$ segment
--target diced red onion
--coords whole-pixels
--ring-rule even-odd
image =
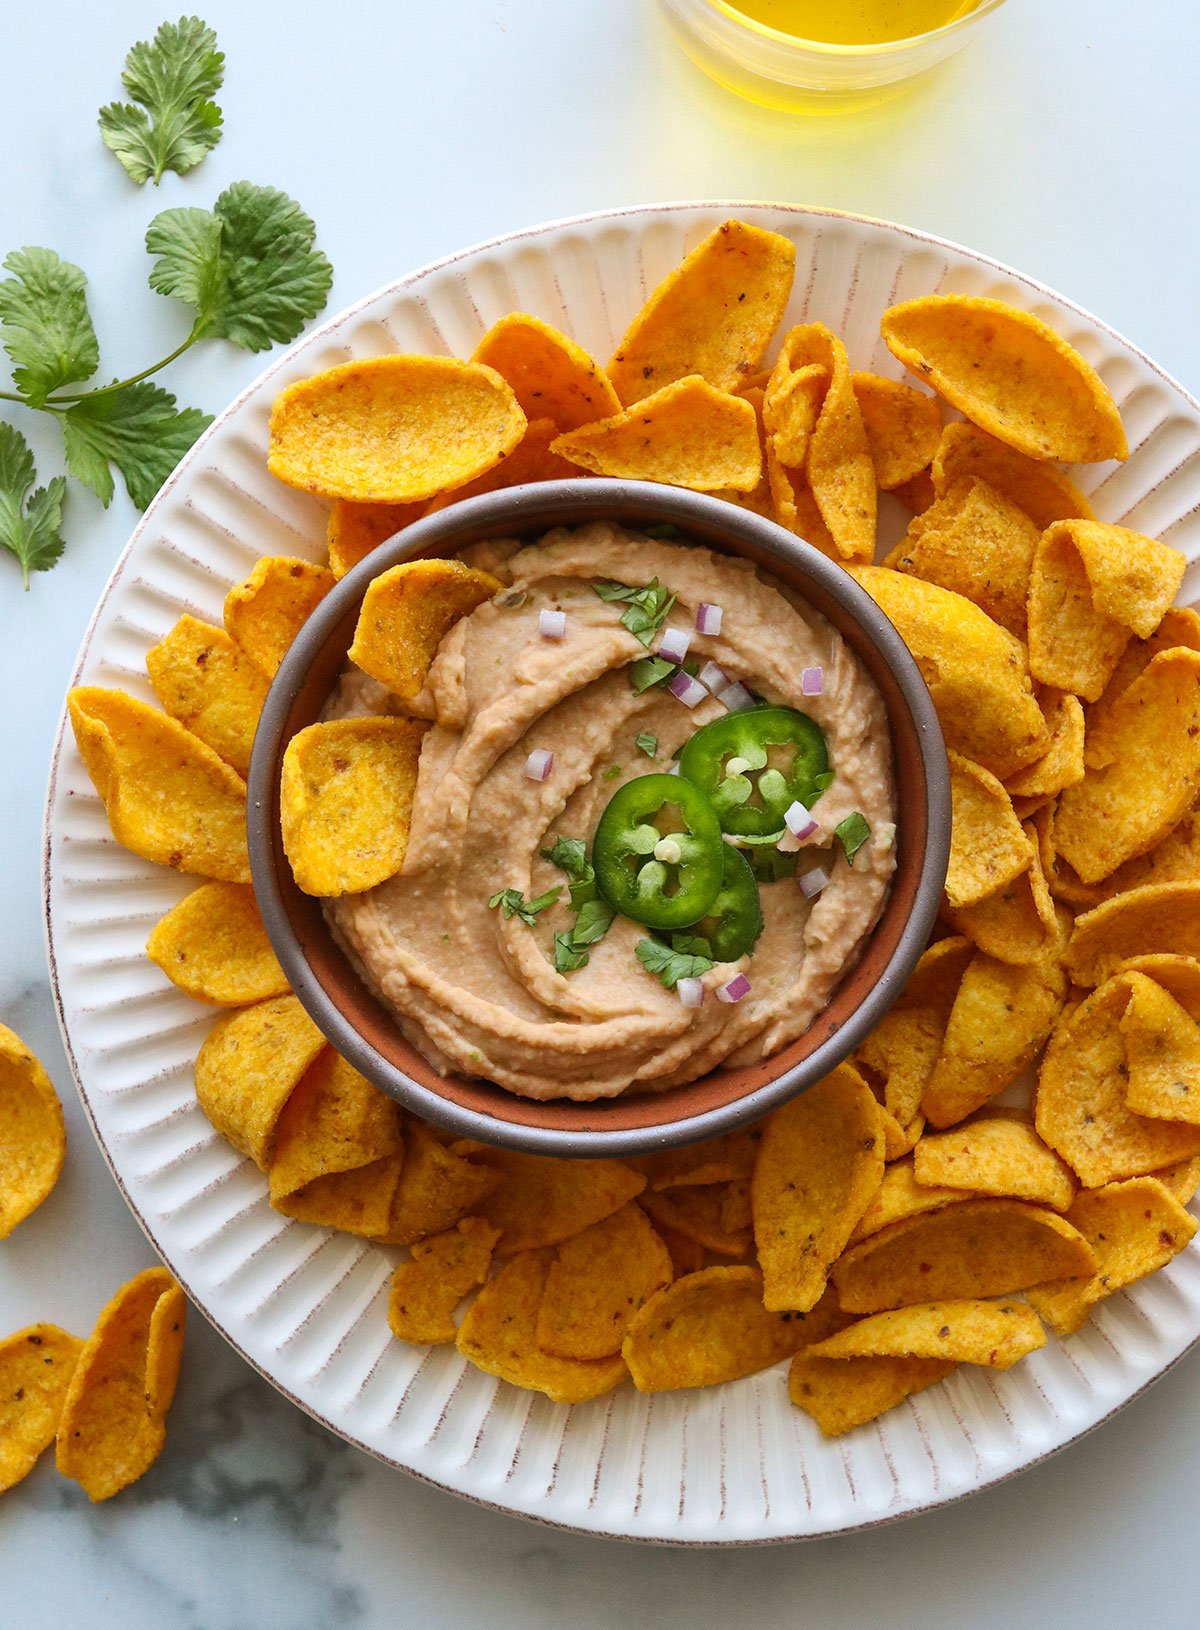
[[[704,687],[681,669],[672,677],[667,686],[672,695],[690,709],[698,705],[701,701],[706,700],[709,694]]]
[[[716,663],[709,660],[699,672],[698,679],[711,693],[716,694],[728,687],[730,682],[727,673]]]
[[[746,686],[740,682],[733,682],[718,694],[718,699],[730,712],[752,707],[754,699],[752,694]]]
[[[565,611],[547,609],[540,610],[539,617],[539,633],[542,638],[555,641],[560,641],[565,637],[567,617]]]
[[[725,1003],[733,1004],[741,1001],[752,989],[749,981],[744,974],[739,973],[726,983],[718,987],[715,992],[717,999]]]
[[[682,1006],[686,1008],[698,1008],[702,1005],[704,997],[704,988],[701,978],[684,977],[678,980],[676,984],[676,991]]]
[[[697,608],[695,620],[696,630],[703,635],[716,636],[720,634],[723,616],[723,608],[719,605],[707,603],[701,603]]]
[[[685,660],[691,641],[690,631],[676,627],[670,627],[664,630],[656,653],[668,661],[681,664]]]
[[[823,694],[824,682],[823,668],[819,666],[805,668],[802,672],[801,679],[801,691],[803,696],[815,696]]]
[[[541,749],[535,749],[528,755],[524,769],[525,776],[536,782],[543,782],[549,778],[553,768],[554,756],[552,752]]]
[[[784,817],[785,823],[790,832],[798,839],[802,841],[809,839],[819,830],[819,826],[803,803],[796,801],[785,811]]]
[[[810,869],[798,876],[798,883],[805,896],[811,899],[816,897],[829,882],[829,874],[824,868],[817,866]]]

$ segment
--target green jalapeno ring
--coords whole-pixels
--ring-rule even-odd
[[[723,830],[737,836],[765,837],[782,829],[785,811],[797,800],[810,808],[832,780],[824,733],[811,717],[791,708],[769,705],[734,712],[698,729],[685,744],[679,760],[681,775],[708,795]],[[791,764],[786,771],[769,764],[769,747],[795,747]],[[747,771],[757,772],[757,783],[751,781]],[[757,790],[758,803],[750,802]]]
[[[685,928],[708,914],[721,891],[725,868],[725,846],[717,817],[705,793],[681,776],[653,774],[630,780],[616,792],[601,815],[593,843],[593,861],[599,893],[617,912],[647,927],[667,930]],[[664,832],[656,823],[666,807],[677,811],[683,830]]]

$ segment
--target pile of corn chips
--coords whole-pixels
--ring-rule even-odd
[[[883,313],[885,343],[928,391],[853,369],[841,340],[818,321],[796,327],[767,355],[790,296],[795,249],[782,237],[731,220],[698,245],[637,315],[607,369],[540,319],[515,313],[489,329],[469,361],[401,356],[348,363],[284,390],[272,415],[270,468],[283,482],[331,499],[328,567],[268,558],[226,599],[224,631],[185,617],[147,658],[163,713],[117,693],[84,688],[70,698],[79,749],[119,839],[138,854],[207,879],[154,930],[149,955],[190,996],[226,1007],[196,1060],[198,1101],[214,1126],[267,1174],[272,1205],[285,1214],[412,1250],[393,1278],[389,1322],[402,1340],[456,1344],[480,1368],[565,1403],[599,1396],[629,1378],[644,1392],[728,1382],[790,1357],[789,1395],[828,1435],[849,1431],[965,1363],[1000,1369],[1083,1324],[1096,1303],[1168,1262],[1196,1233],[1187,1207],[1200,1171],[1200,616],[1175,606],[1185,559],[1161,543],[1099,520],[1057,463],[1127,456],[1115,402],[1088,363],[1041,321],[992,299],[930,295]],[[755,509],[848,566],[899,629],[928,683],[951,752],[952,849],[941,922],[900,1000],[845,1065],[758,1125],[688,1149],[631,1160],[556,1161],[449,1140],[399,1110],[328,1047],[282,979],[247,887],[242,780],[265,687],[297,630],[334,581],[413,519],[470,494],[584,471],[673,482]],[[301,886],[322,896],[367,888],[401,867],[421,727],[361,720],[314,727],[289,748],[283,792],[285,842]],[[399,696],[416,694],[445,630],[495,589],[492,579],[452,562],[424,562],[390,570],[371,588],[354,656]],[[913,516],[903,539],[875,566],[879,494],[893,493]],[[995,1103],[1037,1067],[1032,1106]]]

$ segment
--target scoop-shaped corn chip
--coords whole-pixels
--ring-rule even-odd
[[[996,776],[954,751],[949,754],[952,811],[951,850],[944,890],[952,907],[971,905],[994,894],[1024,872],[1031,864],[1031,844],[1014,812],[1007,792]]]
[[[931,466],[932,484],[939,495],[959,480],[981,479],[1019,508],[1041,532],[1059,519],[1094,519],[1094,513],[1085,495],[1057,468],[1012,449],[969,422],[953,422],[945,426]]]
[[[882,1088],[884,1109],[903,1127],[909,1126],[918,1113],[923,1091],[938,1058],[946,1019],[934,1009],[915,1005],[902,999],[881,1020],[855,1051],[850,1060],[873,1086],[878,1082]],[[889,1159],[897,1158],[890,1149],[886,1152]]]
[[[288,993],[289,985],[271,947],[252,890],[248,885],[224,882],[207,882],[191,892],[164,916],[150,934],[146,953],[178,988],[197,1000],[224,1006],[241,1006]]]
[[[762,466],[758,482],[755,487],[747,491],[739,491],[731,488],[715,489],[713,496],[726,500],[770,520],[775,519],[775,507],[771,484],[767,453],[768,440],[763,420],[763,387],[756,386],[742,390],[737,393],[751,404],[755,412]]]
[[[972,944],[965,936],[946,936],[931,943],[921,955],[896,1005],[929,1008],[936,1013],[943,1028],[948,1021],[962,978],[974,952]]]
[[[820,1300],[830,1269],[882,1181],[884,1162],[883,1138],[877,1106],[869,1088],[852,1068],[843,1064],[795,1099],[772,1113],[766,1120],[751,1189],[757,1251],[764,1278],[764,1305],[770,1310],[808,1311]]]
[[[1056,959],[1045,957],[1024,965],[1007,964],[978,951],[963,976],[946,1029],[940,1053],[921,1098],[921,1109],[933,1126],[943,1128],[954,1124],[1002,1092],[1033,1062],[1054,1027],[1065,998],[1066,980]],[[923,1177],[918,1173],[919,1182],[945,1182],[944,1178]]]
[[[1053,821],[1056,850],[1085,883],[1095,883],[1111,875],[1120,865],[1154,849],[1190,811],[1200,796],[1200,652],[1179,648],[1161,651],[1115,703],[1103,723],[1102,768],[1089,768],[1081,781],[1063,792]]]
[[[708,1258],[707,1250],[702,1244],[655,1218],[653,1226],[670,1253],[674,1279],[697,1271],[706,1265]]]
[[[328,568],[297,558],[282,556],[266,556],[258,561],[248,577],[227,592],[223,612],[226,633],[268,678],[273,677],[302,626],[333,586],[336,578]]]
[[[1055,331],[1033,315],[996,299],[953,294],[920,297],[887,309],[880,324],[887,348],[911,371],[980,428],[1032,458],[1076,462],[1126,458],[1128,447],[1117,406],[1097,372]]]
[[[5,1238],[49,1196],[60,1174],[65,1152],[65,1127],[62,1108],[50,1078],[40,1062],[13,1031],[0,1024],[0,1239]]]
[[[1023,645],[964,596],[882,567],[855,567],[851,573],[895,625],[915,659],[930,690],[948,745],[1003,779],[1042,755],[1048,744],[1048,729],[1032,690]]]
[[[267,675],[224,631],[185,614],[166,637],[147,652],[146,663],[151,683],[163,708],[243,776],[247,775],[255,732],[268,688]]]
[[[736,1258],[744,1257],[752,1247],[753,1237],[749,1220],[731,1225],[727,1205],[728,1191],[733,1185],[723,1183],[678,1187],[664,1192],[647,1191],[640,1198],[640,1203],[658,1228],[668,1230],[690,1239],[705,1250],[721,1256]]]
[[[843,1309],[850,1312],[873,1313],[932,1300],[1001,1296],[1053,1279],[1092,1273],[1095,1259],[1087,1242],[1069,1223],[1051,1211],[1013,1199],[973,1199],[901,1221],[851,1247],[833,1267],[833,1280]]]
[[[594,1361],[557,1357],[543,1351],[537,1343],[537,1315],[553,1255],[549,1249],[526,1251],[514,1257],[476,1296],[457,1331],[456,1342],[460,1353],[479,1368],[524,1389],[543,1392],[556,1403],[582,1403],[612,1390],[628,1373],[620,1354]]]
[[[269,1176],[273,1203],[299,1191],[319,1177],[354,1170],[403,1152],[403,1141],[397,1104],[356,1070],[330,1046],[320,1051],[289,1097],[277,1120],[274,1151]]]
[[[761,1135],[761,1127],[756,1125],[727,1133],[680,1149],[670,1149],[633,1158],[628,1163],[645,1176],[650,1188],[657,1191],[750,1179]]]
[[[700,491],[731,489],[748,492],[757,488],[763,467],[756,416],[752,402],[716,389],[697,375],[689,375],[640,400],[636,406],[557,437],[551,451],[598,475],[656,481]]]
[[[923,1132],[925,1125],[924,1119],[918,1112],[905,1125],[881,1104],[880,1118],[884,1142],[884,1154],[885,1164],[897,1161],[912,1151]]]
[[[408,504],[383,504],[361,503],[346,499],[334,499],[327,524],[327,542],[330,572],[339,580],[377,548],[423,515],[429,506],[424,500]]]
[[[614,1159],[567,1160],[478,1145],[458,1145],[457,1150],[469,1149],[474,1162],[509,1179],[478,1207],[478,1213],[502,1231],[495,1250],[498,1256],[507,1256],[530,1249],[558,1244],[614,1213],[645,1188],[645,1178],[624,1163]]]
[[[982,952],[998,960],[1018,967],[1056,958],[1060,955],[1062,932],[1044,876],[1034,830],[1029,823],[1023,823],[1031,840],[1031,860],[1027,870],[995,894],[970,906],[946,909],[946,919],[958,932],[970,938]]]
[[[1065,966],[1076,983],[1093,987],[1108,977],[1119,964],[1132,957],[1156,951],[1200,959],[1200,880],[1143,885],[1116,896],[1077,918],[1065,952]]]
[[[731,219],[710,233],[659,285],[633,321],[610,362],[607,371],[620,400],[628,406],[686,375],[697,374],[719,389],[731,391],[748,382],[758,368],[787,305],[794,277],[795,247],[786,237]]]
[[[1124,975],[1130,996],[1119,1025],[1125,1049],[1128,1072],[1126,1103],[1137,1114],[1170,1121],[1200,1122],[1200,1025],[1170,993],[1144,974],[1131,972]]]
[[[1013,798],[1049,798],[1082,780],[1084,775],[1085,718],[1082,706],[1077,697],[1068,692],[1047,691],[1040,698],[1051,739],[1045,753],[1037,760],[1006,780],[1007,790]]]
[[[351,660],[399,697],[410,699],[420,692],[443,637],[455,623],[504,587],[490,574],[455,561],[435,559],[402,563],[382,573],[367,587],[349,654]]]
[[[922,1137],[914,1152],[914,1176],[920,1185],[950,1187],[1040,1203],[1060,1212],[1067,1212],[1078,1188],[1070,1169],[1041,1139],[1026,1116],[1012,1113],[994,1113],[935,1135]]]
[[[458,1304],[473,1289],[486,1281],[498,1230],[480,1218],[464,1218],[456,1227],[414,1244],[410,1261],[398,1265],[391,1280],[387,1320],[394,1336],[415,1344],[453,1344],[458,1331],[453,1316]]]
[[[936,398],[892,379],[857,370],[852,375],[852,384],[866,433],[877,485],[882,490],[890,490],[903,485],[928,468],[938,448],[942,430],[942,411]]]
[[[907,481],[892,489],[892,494],[913,516],[922,513],[935,501],[937,494],[929,471],[922,471]]]
[[[537,1341],[544,1350],[567,1358],[602,1359],[620,1351],[631,1319],[650,1296],[670,1283],[674,1276],[668,1250],[639,1206],[630,1202],[606,1218],[560,1244],[548,1275],[537,1319]]]
[[[1184,1206],[1190,1202],[1200,1188],[1200,1154],[1160,1169],[1149,1175],[1162,1182],[1171,1194]]]
[[[388,1230],[384,1238],[386,1243],[406,1245],[451,1228],[482,1205],[505,1181],[502,1173],[466,1160],[442,1145],[422,1123],[411,1119],[406,1122],[404,1159],[393,1201]]]
[[[578,468],[551,450],[561,431],[553,419],[543,418],[530,421],[521,442],[505,459],[484,475],[431,501],[426,512],[431,514],[465,499],[516,486],[550,480],[578,478]]]
[[[902,1158],[886,1167],[882,1183],[851,1235],[848,1244],[853,1245],[895,1222],[962,1201],[969,1197],[960,1188],[930,1187],[916,1183],[913,1158]]]
[[[495,323],[479,341],[471,361],[489,366],[508,382],[528,420],[551,419],[562,432],[619,412],[622,404],[606,372],[582,347],[546,322],[525,313],[511,313]]]
[[[622,1350],[635,1386],[644,1393],[718,1384],[752,1374],[790,1355],[812,1337],[805,1321],[788,1313],[768,1312],[762,1302],[763,1279],[758,1269],[747,1266],[723,1266],[704,1269],[678,1280],[649,1299],[631,1321]]]
[[[1121,696],[1143,673],[1153,658],[1163,651],[1179,647],[1200,652],[1200,613],[1187,607],[1172,606],[1167,609],[1153,634],[1147,639],[1133,639],[1126,646],[1100,697],[1087,711],[1086,761],[1089,766],[1102,767],[1111,760],[1105,744],[1109,716]]]
[[[276,398],[271,417],[268,468],[283,483],[320,496],[393,504],[417,502],[478,477],[512,451],[524,432],[526,420],[512,389],[491,367],[441,356],[394,355],[351,361],[289,386]]]
[[[1116,971],[1141,974],[1153,981],[1174,999],[1195,1022],[1200,1023],[1200,961],[1194,958],[1170,953],[1149,953],[1129,958],[1120,964]]]
[[[63,1405],[57,1436],[57,1466],[60,1473],[79,1482],[92,1501],[107,1499],[141,1477],[158,1457],[165,1443],[165,1419],[173,1399],[184,1338],[187,1304],[180,1288],[164,1267],[147,1269],[126,1284],[103,1309],[93,1332],[82,1347]]]
[[[793,365],[785,345],[785,354],[769,376],[763,397],[763,424],[779,462],[799,472],[803,469],[810,441],[820,415],[822,405],[830,384],[830,371],[821,361]]]
[[[831,559],[841,562],[842,558],[801,472],[782,463],[775,451],[773,443],[768,437],[764,449],[767,484],[771,494],[772,516],[780,525],[793,532]]]
[[[1147,1176],[1080,1192],[1067,1217],[1091,1244],[1097,1262],[1094,1275],[1061,1281],[1031,1290],[1028,1299],[1039,1316],[1062,1338],[1082,1327],[1094,1304],[1164,1266],[1188,1244],[1196,1232],[1197,1222],[1158,1178]]]
[[[39,1323],[18,1331],[0,1341],[0,1494],[18,1484],[33,1468],[41,1454],[54,1441],[67,1391],[84,1342],[53,1324]]]
[[[1041,533],[1021,510],[983,480],[962,480],[948,487],[928,509],[913,518],[907,534],[886,558],[884,565],[907,572],[961,595],[977,604],[988,616],[1019,638],[1026,636],[1027,601],[1030,572]]]
[[[245,783],[215,752],[168,715],[123,692],[95,687],[77,687],[68,694],[68,710],[80,755],[103,804],[116,841],[144,859],[186,872],[227,881],[250,881],[245,824]]]
[[[218,1021],[200,1049],[194,1070],[199,1106],[214,1128],[238,1150],[266,1171],[271,1164],[278,1120],[286,1102],[304,1074],[327,1043],[296,997],[288,995],[245,1008]]]
[[[941,1359],[1005,1370],[1045,1344],[1045,1334],[1034,1311],[1021,1303],[963,1298],[930,1302],[870,1316],[823,1340],[810,1349],[811,1356],[834,1359],[894,1357]]]
[[[1106,981],[1075,1009],[1062,1015],[1041,1064],[1034,1101],[1035,1124],[1042,1139],[1070,1165],[1087,1188],[1094,1188],[1120,1178],[1142,1175],[1200,1152],[1200,1127],[1141,1116],[1129,1109],[1126,1099],[1128,1065],[1120,1021],[1128,1000],[1128,979],[1122,974]]]
[[[308,894],[325,897],[364,892],[399,872],[407,847],[421,742],[426,726],[419,721],[382,716],[321,721],[298,732],[288,743],[282,764],[280,805],[283,845],[297,885]]]
[[[851,1359],[825,1358],[802,1351],[794,1357],[789,1373],[788,1389],[791,1402],[811,1417],[826,1437],[840,1436],[870,1421],[902,1402],[905,1398],[940,1381],[956,1367],[953,1361],[923,1358],[873,1358]]]
[[[271,1206],[282,1214],[297,1220],[376,1240],[383,1240],[389,1233],[393,1204],[401,1169],[401,1158],[393,1155],[347,1170],[331,1172],[314,1178],[302,1187],[271,1197]]]

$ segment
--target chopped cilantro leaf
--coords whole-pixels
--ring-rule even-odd
[[[711,943],[706,937],[684,933],[675,933],[670,936],[672,948],[678,953],[697,956],[712,960],[713,956]]]
[[[676,600],[676,595],[666,590],[655,577],[648,585],[638,587],[607,581],[593,583],[594,592],[605,602],[624,602],[627,608],[621,617],[621,624],[648,648],[664,625]]]
[[[194,168],[221,138],[222,113],[211,99],[223,82],[224,55],[216,49],[216,34],[197,17],[182,17],[177,24],[163,22],[151,42],[139,41],[128,53],[121,80],[134,103],[112,103],[99,111],[101,137],[137,185],[151,178],[157,186],[167,169],[181,175]]]
[[[855,856],[870,836],[870,827],[861,812],[855,810],[836,825],[835,832],[842,844],[848,864],[853,865]]]
[[[607,903],[594,898],[582,905],[572,930],[554,935],[556,971],[562,973],[574,971],[588,964],[589,958],[586,948],[598,942],[607,931],[615,917],[615,912]]]
[[[677,538],[682,535],[679,527],[672,523],[658,523],[641,529],[645,536],[656,539],[668,540]]]
[[[614,764],[607,767],[602,773],[602,780],[609,781],[617,779],[622,774],[622,766],[618,764]]]
[[[492,896],[488,902],[489,909],[500,908],[506,921],[516,914],[529,926],[533,926],[538,915],[556,902],[561,892],[561,885],[557,885],[533,901],[526,903],[521,891],[511,888],[500,891]]]
[[[640,940],[635,950],[638,959],[647,970],[658,977],[666,988],[674,990],[680,978],[699,977],[710,970],[715,964],[711,959],[702,955],[682,953],[655,940],[647,938]]]
[[[629,674],[632,688],[635,694],[641,694],[646,690],[665,681],[675,670],[675,665],[663,658],[655,656],[637,660],[629,666]]]
[[[594,869],[586,857],[586,847],[583,840],[562,837],[556,840],[551,849],[540,851],[541,857],[556,866],[566,874],[569,880],[570,903],[577,908],[597,897]]]
[[[658,749],[658,740],[655,735],[648,733],[639,733],[635,739],[635,746],[653,760],[657,755]]]

